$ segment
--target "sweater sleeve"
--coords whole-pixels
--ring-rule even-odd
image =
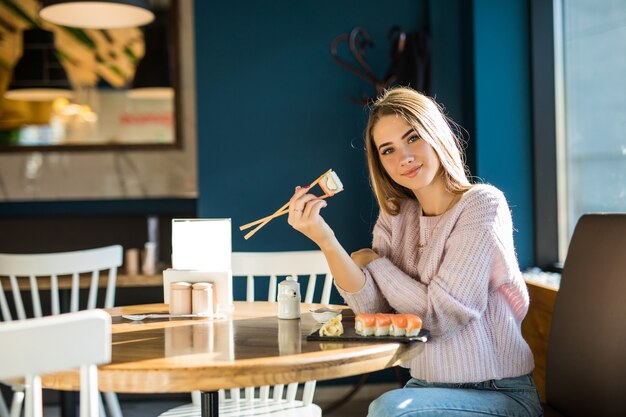
[[[353,292],[347,292],[337,285],[336,287],[346,303],[351,307],[355,314],[367,313],[390,312],[391,308],[375,281],[369,272],[365,271],[365,284],[359,291]]]
[[[433,242],[433,244],[443,244],[443,255],[435,274],[428,283],[421,282],[419,278],[408,275],[386,258],[380,258],[368,264],[366,268],[378,285],[391,307],[397,311],[417,314],[421,317],[433,335],[447,338],[460,330],[470,322],[480,317],[486,308],[489,291],[490,272],[496,251],[500,250],[499,227],[501,223],[498,218],[503,212],[501,204],[507,205],[501,194],[495,198],[481,199],[466,206],[448,235],[445,242]]]

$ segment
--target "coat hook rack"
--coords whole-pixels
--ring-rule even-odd
[[[359,98],[350,96],[350,100],[355,104],[362,105],[368,104],[372,101],[386,89],[393,85],[402,85],[409,86],[426,94],[430,94],[431,44],[427,31],[418,31],[406,32],[399,26],[393,26],[388,33],[387,38],[391,45],[391,55],[389,68],[384,76],[379,78],[366,61],[366,50],[373,47],[374,43],[368,33],[360,27],[355,27],[348,33],[341,34],[334,38],[330,47],[330,52],[333,58],[343,67],[374,87],[374,95],[370,96],[361,90]],[[343,42],[347,43],[348,50],[352,58],[351,62],[345,59],[337,52],[339,47]]]

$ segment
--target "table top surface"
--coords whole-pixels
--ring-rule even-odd
[[[400,364],[423,351],[424,343],[368,342],[337,342],[307,341],[306,336],[320,327],[308,310],[322,307],[317,304],[301,304],[302,316],[299,320],[282,320],[277,318],[278,304],[274,302],[235,302],[235,309],[229,319],[213,320],[203,318],[149,319],[142,321],[131,321],[121,317],[127,314],[167,312],[168,306],[164,304],[150,304],[106,309],[112,315],[112,360],[110,364],[99,366],[99,390],[126,393],[188,392],[194,390],[212,391],[223,388],[270,385],[345,377],[379,370]],[[64,390],[79,390],[79,375],[77,370],[44,376],[42,382],[45,388]],[[346,306],[331,306],[338,309]]]

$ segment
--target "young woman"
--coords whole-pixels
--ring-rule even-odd
[[[308,193],[306,187],[297,187],[289,207],[289,223],[316,243],[325,254],[339,291],[355,313],[392,312],[418,314],[432,334],[423,352],[404,366],[410,368],[412,378],[403,389],[388,391],[369,406],[369,416],[411,416],[415,415],[468,416],[542,416],[542,409],[531,375],[534,365],[531,351],[521,334],[521,321],[527,313],[529,298],[517,261],[513,241],[511,216],[505,197],[493,186],[481,184],[472,185],[467,178],[458,140],[438,105],[431,99],[411,89],[402,87],[389,90],[373,104],[365,135],[366,147],[371,183],[380,207],[380,215],[374,228],[372,249],[362,249],[348,256],[319,212],[328,203]]]

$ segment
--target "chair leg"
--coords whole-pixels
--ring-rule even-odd
[[[316,381],[307,381],[304,386],[302,401],[304,406],[309,406],[312,404],[316,385]]]
[[[107,408],[109,417],[123,417],[123,415],[119,401],[116,393],[112,392],[103,392],[102,395],[106,403]]]
[[[246,387],[244,390],[245,399],[247,404],[252,404],[254,399],[255,388],[253,387]]]
[[[106,409],[105,409],[103,397],[102,395],[98,395],[98,407],[99,417],[107,417]]]
[[[1,391],[0,392],[0,417],[9,417],[9,411]]]
[[[201,391],[197,390],[191,392],[191,396],[193,405],[196,406],[200,407],[201,405]]]
[[[283,396],[284,388],[284,384],[279,384],[281,385],[275,385],[274,388],[273,395],[273,399],[277,401],[278,400],[282,400]]]
[[[23,404],[25,397],[25,391],[14,391],[11,405],[10,414],[11,417],[21,417]]]

